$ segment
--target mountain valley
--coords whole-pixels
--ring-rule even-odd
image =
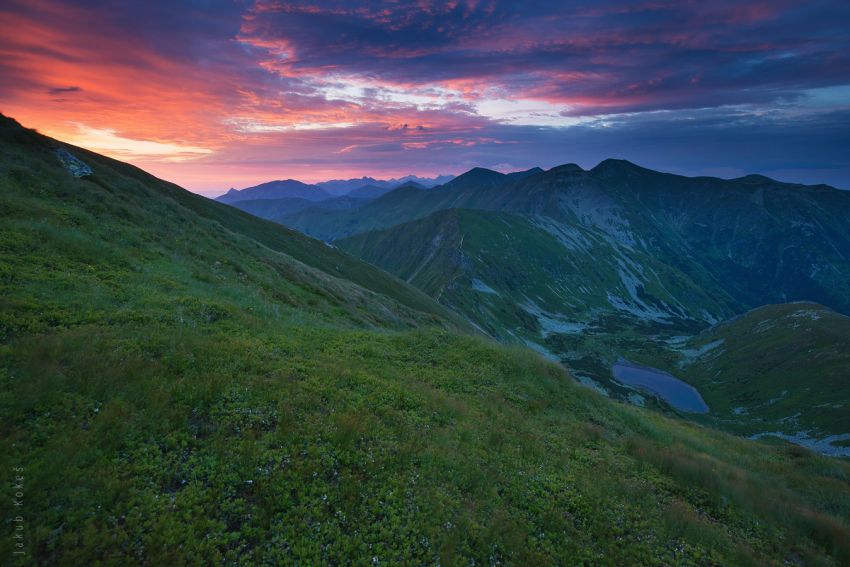
[[[564,362],[581,382],[616,398],[653,405],[658,402],[613,378],[611,366],[621,358],[650,364],[677,356],[676,344],[733,317],[766,304],[816,301],[841,313],[850,313],[850,239],[844,227],[850,215],[850,193],[826,187],[785,184],[757,175],[738,179],[688,178],[651,171],[625,161],[609,160],[586,172],[574,164],[507,175],[477,168],[429,191],[401,188],[354,208],[331,211],[307,208],[277,221],[321,238],[407,281],[469,320],[477,329],[504,342],[525,344],[550,358]],[[850,433],[848,424],[820,429],[814,414],[781,405],[788,413],[779,417],[795,424],[781,433],[787,437],[802,433],[826,437]],[[819,376],[821,359],[795,348],[796,364]],[[675,368],[674,375],[695,385],[700,380],[691,368]],[[846,375],[829,391],[844,400],[850,388]],[[850,336],[842,326],[835,348],[850,353]],[[746,428],[751,434],[770,434],[773,421],[769,421]],[[712,423],[735,430],[740,428],[712,413]],[[836,402],[835,412],[848,414],[848,402]],[[794,335],[781,338],[785,349],[793,348]],[[744,377],[748,366],[739,366]]]

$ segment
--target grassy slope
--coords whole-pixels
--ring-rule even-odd
[[[214,204],[107,159],[72,149],[96,171],[90,179],[75,181],[58,167],[42,139],[4,122],[0,168],[0,305],[4,330],[0,352],[0,467],[24,469],[25,563],[78,564],[313,564],[330,562],[467,564],[499,561],[516,564],[778,564],[788,559],[816,565],[850,561],[850,466],[796,449],[756,444],[609,401],[574,385],[562,370],[527,351],[511,349],[447,330],[438,315],[410,308],[327,273],[342,270],[373,284],[381,277],[317,243]],[[276,250],[316,254],[311,268]],[[10,558],[13,539],[0,539],[0,556]],[[406,287],[389,279],[374,286],[403,291]]]
[[[638,294],[641,305],[634,308],[678,314],[667,321],[670,327],[689,325],[689,321],[676,321],[688,317],[698,320],[702,310],[731,313],[731,307],[707,294],[680,272],[637,250],[612,248],[610,243],[593,231],[574,226],[557,236],[531,219],[511,214],[480,210],[448,209],[418,220],[380,231],[372,231],[335,242],[337,246],[393,273],[470,318],[495,336],[506,337],[506,331],[548,335],[558,324],[539,323],[532,315],[537,309],[527,307],[530,303],[562,322],[592,324],[601,314],[613,312],[608,297],[614,295],[629,303],[635,299],[620,277],[624,265],[640,265],[649,276]],[[503,317],[504,306],[493,311],[486,307],[493,302],[513,306],[513,311],[521,311],[523,305],[532,312],[523,317]],[[485,283],[491,292],[474,289],[473,280]],[[699,326],[690,321],[690,329]]]
[[[632,393],[611,380],[610,365],[630,349],[665,349],[662,337],[696,332],[703,327],[699,320],[702,310],[731,314],[730,302],[713,298],[682,273],[635,249],[616,249],[596,232],[576,225],[563,232],[561,238],[525,217],[491,211],[450,209],[388,229],[369,232],[335,242],[337,246],[404,279],[467,318],[490,335],[504,341],[529,341],[567,362],[573,370],[600,383],[616,396],[625,397]],[[627,312],[615,312],[607,300],[612,295],[634,301],[620,277],[624,262],[642,266],[650,275],[638,296],[643,308],[666,310],[673,305],[680,315],[661,323],[643,321]]]
[[[594,321],[590,313],[604,311],[605,297],[600,291],[626,297],[617,273],[617,265],[609,266],[602,260],[614,254],[587,232],[579,236],[593,245],[586,250],[569,249],[549,233],[522,217],[487,211],[452,209],[382,231],[373,231],[336,242],[338,246],[401,277],[468,318],[491,335],[503,339],[521,338],[539,343],[568,363],[575,372],[588,374],[614,394],[629,395],[608,380],[611,362],[622,356],[661,366],[698,387],[713,410],[705,419],[739,433],[752,434],[769,431],[808,432],[817,437],[846,434],[850,431],[850,318],[821,306],[786,304],[760,308],[703,332],[682,349],[695,352],[705,345],[722,339],[725,344],[690,364],[677,364],[681,360],[663,339],[686,330],[662,325],[635,326],[626,318],[603,317],[577,332],[558,329],[578,321]],[[686,305],[692,314],[713,301],[703,294],[688,298],[681,290],[699,289],[690,282],[677,288],[658,285],[646,289],[642,297]],[[668,272],[651,258],[635,254],[631,259],[663,277],[665,282],[688,280],[682,273]],[[488,291],[475,290],[473,278],[486,284]],[[542,313],[521,309],[532,300]],[[676,299],[667,294],[668,288],[680,293]]]
[[[850,432],[850,318],[819,305],[798,303],[767,306],[751,311],[740,317],[707,330],[687,345],[693,356],[685,358],[675,371],[700,389],[715,414],[725,421],[725,425],[749,434],[761,431],[779,431],[789,434],[805,430],[818,437]],[[708,345],[713,346],[699,356],[700,349]]]
[[[217,294],[223,284],[244,303],[261,296],[261,300],[287,303],[291,298],[275,296],[281,275],[311,280],[310,289],[334,306],[344,305],[346,290],[338,298],[327,292],[341,287],[375,304],[398,303],[394,311],[459,322],[458,318],[420,292],[366,263],[297,233],[229,207],[197,196],[131,166],[79,149],[71,148],[95,170],[91,180],[69,181],[46,143],[4,119],[3,127],[5,187],[2,212],[9,231],[5,245],[12,262],[4,268],[11,284],[25,272],[42,281],[23,290],[35,300],[44,300],[25,317],[44,318],[44,303],[51,303],[55,285],[61,284],[91,296],[104,295],[103,290],[117,277],[132,285],[136,279],[159,279],[160,289],[176,295],[187,284],[178,280],[191,275],[190,282]],[[40,255],[40,247],[62,248],[62,256],[50,261],[49,272],[35,270],[26,254]],[[130,306],[144,299],[144,291],[136,290],[116,304],[99,306],[100,311]],[[360,308],[360,315],[370,317],[382,309]],[[157,222],[159,230],[150,235],[148,223]],[[83,279],[76,271],[82,265],[88,272]],[[374,294],[384,295],[392,301],[374,300]],[[9,299],[23,304],[24,293]],[[138,275],[147,268],[151,275]],[[5,335],[15,331],[0,328]],[[5,325],[28,324],[24,321]]]

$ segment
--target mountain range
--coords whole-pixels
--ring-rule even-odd
[[[309,201],[320,201],[332,198],[332,195],[315,185],[309,185],[293,179],[272,181],[240,190],[231,188],[228,192],[215,199],[221,202],[230,204],[241,201],[263,199],[279,199],[283,198],[302,199]]]
[[[439,175],[432,178],[413,175],[408,175],[400,178],[393,178],[386,180],[376,179],[372,177],[365,176],[356,179],[338,180],[333,180],[315,183],[316,185],[331,194],[337,196],[347,194],[351,194],[352,192],[365,187],[370,187],[385,190],[391,190],[397,187],[409,183],[413,183],[428,188],[443,184],[451,180],[455,176],[449,175]]]
[[[451,176],[442,176],[433,179],[408,176],[399,180],[380,181],[369,177],[349,180],[338,180],[309,185],[293,179],[273,181],[240,190],[232,189],[215,199],[220,202],[226,203],[262,218],[283,223],[285,218],[309,208],[314,208],[319,211],[354,209],[397,188],[403,188],[423,190],[433,186],[437,181],[451,179]]]
[[[232,188],[215,199],[221,202],[231,204],[242,201],[264,199],[303,199],[316,202],[343,196],[365,199],[375,198],[401,186],[411,186],[422,189],[430,188],[450,181],[454,176],[443,175],[432,178],[423,178],[411,175],[399,179],[379,180],[369,177],[364,177],[357,179],[324,181],[314,184],[308,184],[292,179],[272,181],[239,190]]]
[[[719,416],[776,418],[803,402],[842,404],[846,308],[838,291],[841,272],[843,196],[825,187],[791,187],[771,181],[682,180],[617,162],[591,171],[532,172],[521,180],[479,170],[428,191],[404,186],[359,207],[321,213],[353,220],[332,245],[190,192],[127,164],[45,137],[0,115],[0,467],[22,478],[23,548],[12,537],[0,538],[0,554],[23,551],[22,564],[347,564],[404,564],[835,565],[850,562],[850,466],[768,435],[753,441],[693,422],[658,404],[660,411],[617,402],[580,385],[562,365],[514,343],[528,340],[547,350],[578,336],[590,350],[668,341],[669,349],[645,354],[658,369],[693,369],[693,381]],[[724,279],[730,272],[753,278],[757,261],[773,268],[763,272],[787,304],[757,309],[713,326],[709,322],[750,305],[757,291]],[[736,395],[734,368],[754,358],[769,372]],[[832,308],[787,301],[815,288]],[[805,366],[821,362],[833,371],[815,382]],[[572,322],[609,328],[610,333],[573,333]],[[837,272],[799,268],[802,262],[835,262]],[[842,421],[839,409],[818,417],[824,429]],[[583,296],[571,269],[591,276]],[[428,239],[417,248],[399,223]],[[401,278],[344,251],[353,251],[401,274]],[[589,286],[596,281],[611,283],[611,297]],[[404,210],[399,196],[412,195],[417,211]],[[749,422],[735,424],[745,436],[758,435]],[[741,204],[740,219],[716,220]],[[519,239],[545,247],[520,253]],[[690,332],[666,338],[655,326]],[[791,219],[799,241],[778,223]],[[380,231],[362,235],[350,229],[367,225]],[[382,232],[394,229],[400,242],[390,242]],[[368,222],[363,211],[383,211]],[[759,407],[763,396],[780,399]],[[800,391],[798,381],[820,392]]]
[[[464,317],[479,330],[501,341],[522,343],[568,365],[581,380],[618,399],[644,400],[611,376],[611,365],[622,357],[658,364],[676,355],[675,341],[681,336],[693,336],[723,321],[767,304],[813,301],[844,314],[850,314],[850,236],[846,229],[850,213],[850,193],[829,187],[786,184],[756,174],[731,180],[706,177],[690,178],[653,171],[622,160],[606,160],[587,172],[575,164],[508,174],[476,168],[443,185],[426,191],[407,186],[345,208],[303,207],[273,220],[324,240],[402,278]],[[781,428],[751,412],[751,435],[773,429],[788,437],[803,433],[819,439],[850,434],[850,424],[840,420],[825,424],[813,414],[789,409]],[[797,362],[815,375],[821,359],[796,350]],[[695,368],[675,368],[676,376],[692,382],[700,381]],[[850,384],[845,381],[831,390],[845,401]],[[758,375],[758,369],[739,365],[742,375]],[[715,411],[710,416],[721,426],[732,426]],[[849,335],[839,350],[850,351]],[[811,386],[798,382],[789,392]],[[841,401],[838,411],[847,413],[847,402]]]

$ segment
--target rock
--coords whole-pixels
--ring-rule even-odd
[[[74,156],[64,148],[56,148],[55,153],[66,169],[76,178],[80,178],[91,175],[93,173],[91,168],[85,163]]]

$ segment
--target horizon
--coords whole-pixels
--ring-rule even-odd
[[[565,162],[546,167],[535,165],[523,168],[512,168],[508,167],[490,168],[475,165],[457,173],[441,173],[430,175],[419,175],[410,173],[401,175],[387,176],[371,175],[367,173],[349,178],[325,178],[318,176],[309,182],[307,178],[281,177],[262,180],[252,185],[237,187],[231,186],[224,189],[193,189],[180,185],[184,189],[211,199],[216,199],[232,191],[242,191],[252,189],[263,184],[287,181],[295,181],[319,188],[323,184],[338,182],[348,182],[367,179],[382,183],[397,182],[407,178],[416,178],[424,180],[435,180],[442,177],[448,177],[452,180],[476,169],[483,169],[505,174],[522,172],[534,169],[539,169],[544,173],[557,168],[569,165],[578,166],[582,171],[589,172],[606,161],[623,161],[644,169],[648,169],[660,173],[677,175],[690,178],[703,177],[728,181],[732,181],[754,175],[760,175],[779,183],[809,186],[823,185],[842,191],[850,191],[850,186],[844,187],[822,182],[804,182],[772,177],[761,173],[753,172],[743,172],[738,175],[698,174],[679,173],[651,168],[626,158],[616,157],[608,157],[588,166],[575,162]],[[132,160],[111,156],[107,151],[102,154],[132,164]],[[443,184],[436,184],[428,187],[437,187]],[[64,140],[56,139],[60,142],[70,143]],[[175,182],[170,179],[162,178],[166,181]],[[347,194],[351,189],[339,194]],[[0,115],[4,115],[1,110]]]
[[[137,4],[13,0],[0,9],[8,30],[0,40],[0,111],[49,136],[126,161],[205,196],[288,177],[309,183],[341,178],[458,175],[476,166],[503,172],[576,163],[586,169],[607,158],[623,158],[651,169],[683,175],[731,178],[757,173],[785,182],[829,185],[850,190],[850,38],[841,30],[850,6],[840,1],[691,5],[677,3],[573,2],[569,6],[499,3],[397,3],[385,8],[368,2],[304,5],[263,0],[241,5],[225,2],[176,10],[164,1]]]
[[[641,168],[647,169],[641,164],[622,158],[606,158],[590,167],[586,167],[573,162],[567,162],[547,168],[536,166],[522,169],[498,170],[490,170],[504,174],[524,172],[533,169],[539,169],[544,173],[557,168],[570,165],[576,165],[585,172],[589,172],[606,161],[624,161]],[[397,178],[383,179],[367,175],[349,179],[328,179],[308,183],[300,179],[290,178],[271,179],[263,183],[271,183],[285,181],[296,181],[320,188],[323,183],[352,181],[362,179],[370,178],[378,182],[400,181],[404,177],[423,177],[412,175],[401,176]],[[255,188],[257,185],[240,188],[231,187],[222,191],[215,190],[207,192],[199,191],[194,192],[214,199],[224,195],[231,191],[242,191]],[[686,177],[704,177],[732,181],[753,175],[762,175],[754,173],[750,173],[735,177],[722,177],[714,175],[682,175]],[[490,169],[476,166],[455,175],[437,175],[427,178],[432,179],[439,177],[451,176],[453,180],[476,169]],[[801,183],[801,185],[827,185],[834,189],[845,191],[849,189],[819,183]],[[795,184],[795,182],[772,178],[765,176],[775,182],[791,184]],[[670,174],[671,172],[652,170],[658,173]],[[348,190],[341,194],[348,194]]]

